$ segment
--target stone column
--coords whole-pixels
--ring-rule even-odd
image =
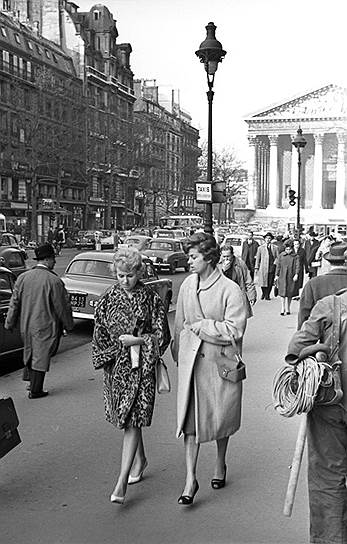
[[[256,150],[257,138],[253,135],[248,135],[249,146],[248,159],[247,163],[248,175],[248,208],[254,209],[257,203],[256,184],[257,177],[256,168]]]
[[[345,186],[346,182],[345,173],[345,163],[344,159],[345,153],[345,136],[341,133],[337,133],[338,148],[337,155],[336,181],[336,191],[335,208],[340,209],[345,209]]]
[[[295,190],[297,193],[298,187],[298,153],[296,148],[292,145],[292,150],[291,171],[291,189]]]
[[[270,147],[270,153],[269,176],[269,199],[268,208],[277,208],[278,181],[278,171],[277,173],[278,165],[278,149],[277,145],[278,141],[278,135],[269,135]]]
[[[314,172],[313,189],[313,193],[312,208],[317,210],[322,208],[322,193],[323,159],[323,142],[324,134],[314,134],[315,147],[314,156]]]

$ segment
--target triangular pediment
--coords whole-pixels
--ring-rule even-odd
[[[263,111],[259,112],[247,117],[248,121],[260,119],[295,119],[336,118],[347,117],[347,89],[343,87],[332,84],[321,88],[272,107]]]

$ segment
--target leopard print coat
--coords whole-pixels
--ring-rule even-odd
[[[115,283],[100,299],[95,310],[95,324],[92,345],[92,360],[95,368],[104,368],[104,399],[106,420],[120,428],[149,426],[151,423],[155,398],[155,365],[159,356],[163,354],[169,344],[171,336],[164,307],[160,298],[154,290],[139,281],[129,297],[121,286]],[[123,346],[119,340],[119,336],[123,334],[132,334],[135,328],[144,340],[140,353],[140,365],[138,369],[131,369],[130,349]]]

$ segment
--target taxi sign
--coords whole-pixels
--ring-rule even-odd
[[[206,182],[197,182],[196,185],[196,201],[201,203],[212,202],[212,183]]]

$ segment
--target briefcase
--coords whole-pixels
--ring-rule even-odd
[[[0,399],[0,458],[4,457],[7,453],[17,446],[21,441],[17,428],[19,424],[19,420],[16,411],[12,398],[7,398],[3,399]]]

